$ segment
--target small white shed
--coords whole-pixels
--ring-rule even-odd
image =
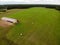
[[[1,20],[4,21],[12,23],[18,23],[18,20],[16,19],[6,17],[2,17]]]

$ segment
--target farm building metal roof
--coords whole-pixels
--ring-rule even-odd
[[[1,20],[14,23],[17,23],[17,19],[10,18],[6,17],[2,17]]]

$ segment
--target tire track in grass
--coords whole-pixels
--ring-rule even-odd
[[[26,35],[22,37],[22,41],[21,42],[18,38],[17,42],[20,44],[22,44],[24,40],[34,33],[36,30],[32,29],[33,30],[29,30],[28,33],[24,34]],[[18,42],[18,40],[19,40],[19,41]]]
[[[57,45],[57,42],[55,36],[53,35],[53,31],[55,27],[54,28],[55,24],[52,25],[54,26],[49,25],[51,26],[46,26],[46,25],[40,28],[43,29],[41,31],[43,32],[37,31],[31,35],[33,39],[30,40],[30,41],[34,39],[35,38],[35,45],[51,45],[49,44],[53,45]],[[29,38],[31,38],[30,35]],[[50,31],[49,32],[49,30],[50,30]],[[34,36],[35,34],[35,37]],[[40,36],[40,37],[39,38],[39,36]],[[36,39],[37,39],[37,40],[36,41]],[[52,40],[53,40],[53,41],[52,42]]]
[[[44,37],[46,34],[48,38],[47,42],[44,41],[44,42],[41,43],[41,45],[50,45],[51,44],[51,45],[57,45],[57,42],[55,37],[53,33],[54,29],[56,25],[55,25],[55,21],[54,21],[50,23],[50,26],[47,27],[46,28],[45,30],[43,29],[43,32],[42,32],[44,36],[43,36],[44,38],[43,39],[46,37]],[[34,33],[31,34],[31,35],[27,36],[28,38],[27,39],[32,35],[33,35]],[[48,35],[46,33],[48,33]],[[23,44],[23,42],[21,44]],[[36,43],[37,45],[38,43]],[[45,26],[44,26],[45,29]],[[51,39],[51,38],[53,38]],[[52,40],[54,40],[52,41]],[[37,42],[39,42],[37,41]],[[52,17],[53,18],[53,17]],[[53,25],[52,24],[53,24]],[[47,28],[48,28],[48,29]],[[50,29],[51,28],[51,29]],[[50,31],[49,31],[50,30]],[[36,32],[36,31],[35,32]],[[52,36],[52,37],[51,36]],[[50,38],[51,37],[51,38]],[[46,38],[47,39],[47,38]],[[42,41],[42,40],[41,40]]]

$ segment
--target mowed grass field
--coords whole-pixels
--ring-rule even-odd
[[[4,38],[7,38],[3,40],[6,40],[6,39],[13,42],[16,43],[14,44],[7,44],[12,42],[9,42],[5,41],[4,43],[8,42],[7,43],[6,45],[13,45],[17,44],[15,45],[60,45],[60,11],[58,11],[54,9],[45,8],[39,7],[34,7],[36,8],[32,8],[21,10],[22,9],[15,10],[11,10],[5,13],[1,14],[0,13],[0,17],[7,16],[8,17],[15,18],[19,20],[19,23],[14,26],[10,28],[5,29],[1,29],[0,31],[3,30],[2,32],[3,32],[0,37],[3,35]],[[4,41],[2,41],[1,45],[4,45],[3,42]],[[22,32],[22,36],[21,34]]]

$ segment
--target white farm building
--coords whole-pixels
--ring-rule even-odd
[[[18,23],[18,20],[16,19],[6,17],[2,17],[1,20],[4,21],[12,23]]]

